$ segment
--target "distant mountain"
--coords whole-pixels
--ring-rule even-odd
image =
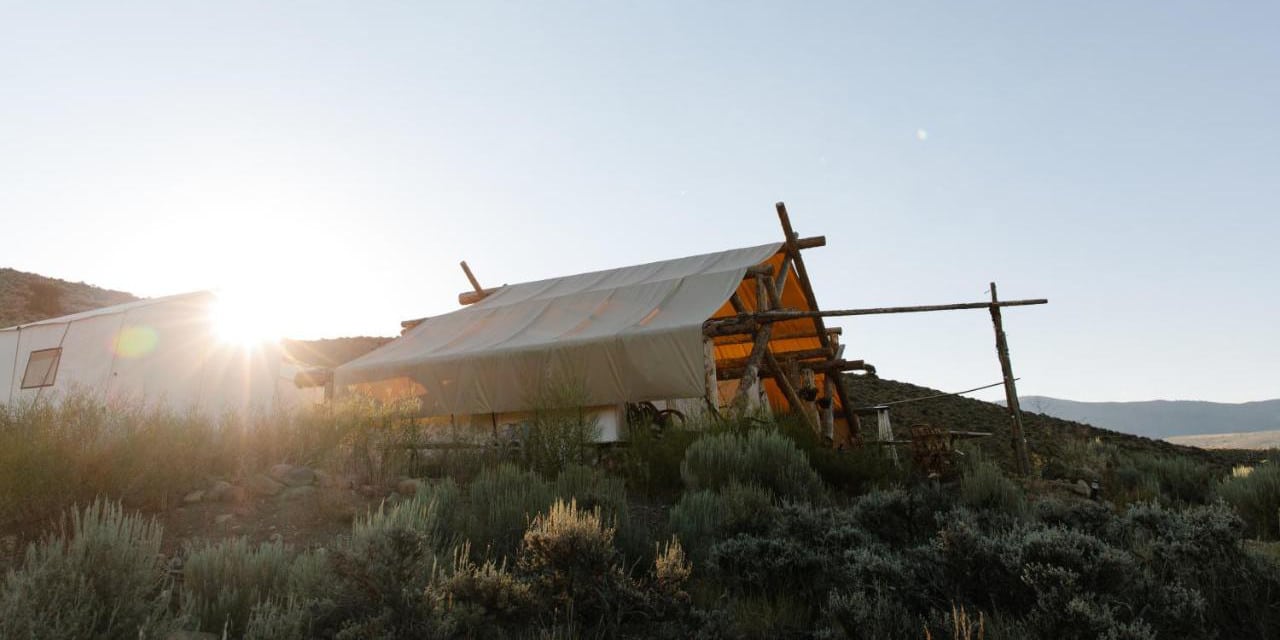
[[[1080,402],[1041,396],[1028,396],[1020,398],[1022,410],[1041,413],[1065,419],[1150,438],[1165,438],[1175,436],[1250,432],[1280,429],[1280,399],[1235,404],[1192,401]]]
[[[81,282],[71,282],[7,268],[0,268],[0,328],[8,327],[98,308],[135,301],[140,299],[128,293],[101,288]]]

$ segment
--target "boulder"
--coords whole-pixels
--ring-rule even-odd
[[[284,489],[284,485],[263,474],[258,474],[251,477],[246,484],[248,491],[256,495],[263,496],[273,496],[278,494]]]
[[[284,482],[284,479],[288,473],[294,469],[294,465],[284,463],[272,465],[267,474],[273,479],[279,482]]]
[[[284,473],[282,477],[276,479],[291,487],[299,487],[312,485],[315,482],[316,476],[314,471],[307,467],[301,466],[296,466]]]
[[[221,480],[217,480],[206,492],[204,498],[208,501],[217,502],[228,501],[231,497],[233,486],[228,482]]]
[[[198,503],[204,500],[206,492],[201,490],[198,490],[187,493],[183,499],[183,504],[193,504]]]
[[[299,486],[286,488],[279,494],[279,499],[286,501],[294,500],[314,494],[317,490],[314,486]]]

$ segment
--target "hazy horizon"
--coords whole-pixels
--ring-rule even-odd
[[[801,235],[826,234],[828,245],[805,254],[821,305],[829,308],[980,301],[994,279],[1003,298],[1049,297],[1048,306],[1008,309],[1004,316],[1021,393],[1082,401],[1185,400],[1244,402],[1280,397],[1277,285],[1280,114],[1280,7],[1266,3],[1030,6],[1022,3],[853,5],[522,4],[408,5],[90,4],[0,5],[0,209],[8,236],[0,265],[151,297],[212,287],[254,300],[291,338],[397,334],[400,320],[449,312],[468,285],[456,263],[465,258],[485,285],[519,282],[780,240],[773,202],[784,200]],[[883,376],[953,391],[1000,380],[985,310],[841,319],[848,356],[873,362]]]

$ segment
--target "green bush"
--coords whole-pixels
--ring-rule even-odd
[[[456,554],[451,572],[429,587],[427,597],[441,618],[441,633],[447,637],[488,638],[515,636],[539,613],[539,605],[529,585],[508,571],[504,565],[490,560],[478,564],[471,560],[469,550],[463,547]]]
[[[265,543],[255,547],[242,537],[187,548],[184,564],[181,597],[183,614],[200,630],[217,633],[225,631],[235,638],[242,634],[254,607],[274,596],[283,595],[288,585],[291,563],[290,552],[280,543]]]
[[[28,548],[22,566],[6,576],[0,600],[0,638],[112,638],[129,639],[164,630],[168,622],[169,583],[160,553],[162,527],[137,515],[126,515],[118,503],[99,500],[82,510],[75,508],[63,517],[61,531]]]
[[[1258,538],[1274,540],[1280,537],[1280,465],[1272,463],[1256,466],[1247,475],[1239,474],[1223,481],[1217,488],[1218,495],[1238,511],[1248,525],[1250,534]]]
[[[326,466],[380,480],[399,476],[394,451],[403,451],[413,424],[409,408],[399,404],[384,405],[360,398],[325,410],[213,417],[197,411],[180,412],[139,403],[106,404],[99,396],[77,390],[54,399],[0,406],[0,525],[52,517],[68,504],[89,502],[101,495],[136,508],[163,509],[177,503],[186,492],[208,485],[208,477],[232,477],[284,461]]]
[[[553,476],[569,466],[590,463],[593,459],[600,429],[596,420],[582,408],[587,405],[586,395],[582,385],[569,381],[560,381],[546,385],[535,396],[529,404],[534,408],[532,417],[528,422],[523,444],[523,451],[526,462],[530,468],[548,477]]]
[[[824,490],[821,480],[810,465],[807,456],[789,439],[777,432],[760,430],[753,430],[743,435],[728,433],[709,435],[693,443],[687,450],[681,469],[681,476],[689,490],[716,489],[734,482],[756,485],[768,490],[781,499],[800,500],[822,499]]]
[[[473,553],[482,558],[491,554],[498,557],[509,557],[514,555],[526,528],[535,516],[546,509],[553,501],[553,488],[537,474],[504,464],[481,473],[468,489],[469,516],[466,520],[466,537],[471,542]]]
[[[449,479],[427,483],[421,483],[413,496],[391,503],[383,502],[376,510],[361,518],[357,518],[353,524],[353,540],[358,541],[378,531],[397,530],[409,530],[421,533],[441,549],[452,543],[460,524],[457,512],[460,499],[460,491],[456,483]]]
[[[995,511],[1017,516],[1023,515],[1028,510],[1023,489],[1016,483],[1008,478],[997,465],[984,459],[973,459],[967,466],[960,482],[960,502],[971,508]]]
[[[669,513],[670,527],[690,554],[696,558],[702,558],[713,542],[739,533],[762,530],[768,527],[769,520],[774,509],[774,498],[766,489],[734,482],[719,491],[694,491],[685,493]]]

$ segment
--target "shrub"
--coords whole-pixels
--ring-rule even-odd
[[[82,510],[74,508],[63,517],[61,531],[28,548],[22,566],[6,576],[0,600],[0,638],[131,638],[162,629],[166,622],[169,585],[160,554],[162,528],[153,521],[126,514],[118,503],[99,500]]]
[[[275,599],[263,601],[253,608],[247,621],[243,640],[306,640],[315,637],[312,632],[313,613],[292,595],[282,601]]]
[[[567,503],[557,500],[545,514],[540,514],[525,532],[519,554],[519,566],[522,572],[530,577],[535,591],[547,603],[571,618],[592,622],[599,621],[607,627],[617,628],[625,612],[636,605],[639,595],[617,564],[617,552],[613,545],[615,530],[603,522],[599,510],[589,511],[580,510],[574,500]]]
[[[102,495],[132,507],[166,508],[190,490],[207,485],[209,476],[229,477],[286,460],[342,467],[372,478],[395,477],[398,469],[388,469],[386,451],[407,450],[400,444],[413,424],[407,407],[399,404],[385,405],[366,400],[348,402],[328,410],[260,414],[244,417],[230,413],[217,418],[196,410],[177,412],[160,405],[149,406],[137,401],[108,404],[94,394],[74,390],[55,399],[0,406],[0,524],[53,516],[67,504],[90,501]]]
[[[1023,515],[1027,509],[1026,501],[1022,488],[1004,475],[1003,471],[995,464],[979,457],[968,464],[960,484],[960,502],[972,508],[996,511],[1017,516]]]
[[[430,483],[419,484],[417,491],[413,496],[391,504],[384,501],[375,511],[362,518],[357,518],[353,525],[353,539],[357,541],[375,532],[399,529],[420,532],[437,548],[442,549],[452,542],[458,528],[456,511],[460,500],[460,489],[450,478]]]
[[[693,556],[700,559],[714,541],[745,532],[762,531],[769,526],[769,520],[774,508],[772,495],[766,490],[753,486],[735,483],[726,486],[721,492],[705,491],[686,492],[671,510],[669,517],[670,527]]]
[[[794,414],[778,417],[777,425],[780,432],[793,441],[800,450],[804,452],[815,471],[828,486],[847,495],[858,495],[877,488],[885,488],[907,482],[909,478],[909,455],[899,464],[895,464],[882,448],[866,446],[853,449],[833,448],[802,419]]]
[[[681,476],[689,490],[716,489],[734,482],[758,485],[782,499],[812,500],[823,496],[822,482],[808,462],[807,456],[790,440],[777,432],[754,430],[744,435],[727,433],[706,436],[688,447],[681,469]]]
[[[554,495],[561,500],[576,500],[580,509],[587,511],[599,509],[607,524],[616,528],[618,549],[634,559],[647,555],[649,548],[649,538],[643,524],[633,522],[630,515],[625,485],[622,479],[599,470],[581,465],[571,465],[562,470],[554,482]]]
[[[1249,527],[1250,534],[1262,539],[1277,539],[1280,535],[1280,465],[1272,463],[1257,466],[1249,474],[1239,474],[1225,480],[1217,487],[1218,495],[1239,512]]]
[[[480,557],[490,553],[500,556],[514,555],[526,528],[533,518],[552,503],[553,489],[537,474],[506,464],[481,473],[469,487],[469,516],[466,521],[467,537],[473,546],[472,551]]]
[[[430,586],[426,595],[441,618],[441,634],[450,637],[483,638],[517,635],[524,625],[534,618],[539,608],[529,585],[507,571],[506,567],[491,560],[478,564],[471,560],[469,551],[464,545],[455,555],[451,573]]]
[[[1069,500],[1053,497],[1036,500],[1032,510],[1039,521],[1050,526],[1060,526],[1085,532],[1094,535],[1101,535],[1108,523],[1112,521],[1114,515],[1109,507],[1101,503],[1082,499]]]
[[[1196,505],[1208,502],[1213,492],[1215,475],[1212,469],[1185,456],[1167,457],[1153,457],[1145,461],[1145,467],[1156,479],[1162,500],[1184,505]]]
[[[597,421],[582,408],[586,405],[586,394],[581,385],[570,381],[550,383],[537,393],[530,404],[534,408],[533,415],[527,426],[523,450],[527,464],[536,471],[550,477],[571,465],[581,465],[591,461],[600,430]]]
[[[903,638],[920,638],[923,622],[914,615],[897,599],[882,589],[877,588],[869,591],[855,591],[851,593],[833,593],[827,601],[823,611],[832,631],[838,631],[845,637],[857,640],[873,640]]]
[[[274,596],[283,594],[288,584],[291,561],[290,554],[281,543],[265,543],[255,547],[242,537],[197,547],[188,546],[184,563],[181,600],[184,616],[193,621],[200,630],[218,633],[225,631],[235,638],[242,634],[254,607]]]
[[[679,593],[692,575],[692,565],[689,561],[677,537],[673,536],[667,543],[655,543],[655,555],[654,576],[657,585],[660,590],[667,593]]]
[[[336,601],[318,603],[316,617],[321,637],[334,632],[338,638],[412,638],[429,637],[437,632],[439,621],[428,601],[424,596],[436,573],[439,557],[435,542],[420,531],[408,529],[373,529],[356,544],[331,551],[331,564],[334,570]]]
[[[916,487],[909,490],[903,489],[875,490],[854,501],[848,515],[851,524],[868,533],[881,542],[902,546],[921,542],[933,536],[937,529],[935,514],[947,510],[950,506],[950,500],[942,492],[922,487]]]

